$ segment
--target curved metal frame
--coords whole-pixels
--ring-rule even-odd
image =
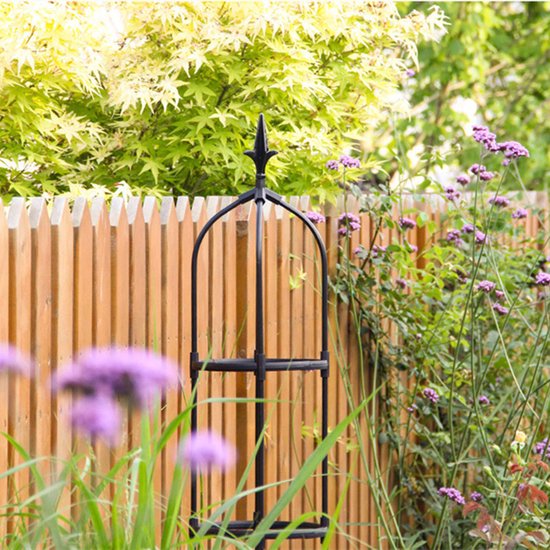
[[[286,370],[319,370],[322,378],[322,439],[328,435],[328,387],[329,365],[328,338],[328,267],[326,250],[321,237],[315,226],[304,214],[282,200],[280,196],[265,187],[265,169],[267,161],[278,152],[269,150],[264,117],[260,115],[257,128],[254,150],[245,152],[256,164],[256,187],[242,194],[235,201],[218,212],[204,225],[197,238],[193,249],[191,267],[191,341],[190,374],[192,386],[193,404],[191,416],[191,430],[197,430],[196,386],[200,370],[232,372],[252,371],[256,374],[255,432],[257,442],[262,436],[265,422],[264,396],[266,372]],[[255,323],[256,327],[254,359],[230,359],[200,361],[198,351],[197,302],[197,279],[198,255],[204,238],[214,223],[235,208],[253,200],[256,206],[256,309]],[[283,359],[266,360],[264,346],[263,269],[263,206],[266,201],[279,205],[300,219],[313,233],[321,258],[322,282],[322,348],[319,360],[305,359],[286,360],[286,369]],[[292,532],[289,538],[323,538],[328,528],[328,457],[322,461],[322,517],[320,523],[304,523]],[[249,534],[265,515],[264,491],[256,491],[255,496],[255,512],[253,521],[230,521],[226,531],[237,537]],[[265,454],[263,437],[255,458],[255,486],[261,488],[264,484]],[[195,516],[197,509],[197,475],[191,474],[191,530],[195,533],[200,527],[199,520]],[[273,533],[284,529],[290,522],[276,521],[266,538],[274,538]],[[207,532],[214,535],[220,527],[214,524],[208,527]],[[266,546],[263,539],[257,548],[261,550]]]

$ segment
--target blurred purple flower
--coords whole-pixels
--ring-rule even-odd
[[[338,222],[340,227],[338,231],[338,234],[343,236],[351,234],[351,232],[358,230],[361,228],[360,218],[354,214],[349,212],[345,212],[338,217]]]
[[[469,170],[474,174],[476,174],[476,175],[482,172],[486,171],[486,167],[484,165],[478,164],[476,163],[471,166]]]
[[[473,491],[470,496],[471,500],[475,502],[481,502],[483,499],[484,498],[482,494],[476,491]]]
[[[317,224],[324,223],[327,221],[326,220],[325,216],[319,213],[312,211],[308,211],[307,213],[306,211],[306,216],[312,223]]]
[[[473,132],[474,130],[473,136],[474,140],[484,145],[485,149],[491,152],[496,152],[499,150],[499,146],[496,140],[496,136],[493,132],[492,134],[487,127],[478,125],[473,125]]]
[[[73,405],[71,412],[71,417],[72,425],[79,431],[92,438],[102,438],[111,446],[116,445],[121,424],[120,413],[116,403],[112,397],[101,393],[97,393],[93,395],[86,395],[79,398]]]
[[[481,291],[485,293],[489,293],[493,291],[496,287],[495,283],[487,280],[483,280],[478,283],[476,290]]]
[[[542,271],[538,273],[537,273],[535,277],[535,283],[536,285],[545,286],[549,286],[550,284],[550,273],[549,273]]]
[[[467,223],[465,224],[464,224],[461,230],[462,233],[467,234],[474,233],[475,229],[475,227],[473,224]]]
[[[405,71],[405,75],[408,77],[413,77],[417,74],[416,73],[413,69],[410,68]]]
[[[445,496],[456,503],[460,505],[465,505],[465,500],[461,493],[458,489],[453,488],[441,487],[438,491],[439,496]]]
[[[511,217],[515,219],[522,219],[527,218],[528,214],[527,210],[523,208],[518,208],[512,213]]]
[[[198,431],[189,434],[180,445],[178,457],[178,461],[187,466],[194,472],[207,471],[214,469],[225,470],[233,465],[236,460],[236,452],[235,448],[220,436],[210,431]]]
[[[423,393],[424,397],[428,399],[430,401],[435,404],[439,401],[439,396],[436,391],[431,388],[424,388]]]
[[[500,301],[505,298],[505,294],[503,291],[499,290],[495,290],[495,295],[496,299]]]
[[[408,407],[406,409],[409,413],[413,413],[415,412],[417,408],[416,404],[413,403]]]
[[[457,183],[458,183],[463,186],[465,186],[469,184],[470,182],[470,177],[466,175],[459,175],[456,179]]]
[[[485,181],[489,181],[495,177],[495,175],[493,172],[487,171],[482,171],[479,175],[480,180]]]
[[[543,440],[535,444],[533,448],[533,453],[543,455],[543,458],[549,459],[550,461],[550,443],[548,438],[544,438]]]
[[[451,186],[449,186],[445,188],[445,193],[447,200],[452,201],[458,200],[460,198],[461,194],[457,189]]]
[[[506,207],[510,205],[510,199],[504,196],[496,196],[489,199],[488,203],[500,208],[502,208]]]
[[[479,230],[475,232],[475,242],[478,244],[482,244],[486,242],[487,238],[486,234]]]
[[[410,243],[406,242],[406,244],[409,248],[411,253],[415,253],[418,252],[418,246],[415,245]]]
[[[521,157],[529,157],[529,151],[522,145],[518,142],[514,141],[507,141],[499,144],[498,148],[500,152],[503,152],[506,159],[504,160],[509,160]]]
[[[375,244],[372,249],[371,257],[376,258],[386,253],[387,247],[381,245],[377,245]]]
[[[490,403],[490,402],[489,398],[485,395],[481,395],[480,397],[479,395],[478,401],[480,405],[489,405]]]
[[[398,221],[399,226],[403,229],[412,229],[416,227],[417,225],[416,221],[408,217],[400,217]]]
[[[149,350],[138,348],[120,348],[114,347],[92,349],[84,353],[72,367],[60,373],[55,380],[54,389],[67,389],[79,391],[86,395],[103,394],[128,399],[131,403],[141,407],[148,405],[152,399],[160,395],[162,391],[176,381],[178,367],[168,359]]]
[[[461,237],[461,232],[457,229],[452,229],[447,232],[446,240],[458,246],[462,245],[464,242]]]
[[[339,163],[343,166],[347,168],[360,168],[360,161],[348,155],[341,155],[339,159]]]
[[[505,307],[498,303],[494,303],[492,307],[495,312],[501,316],[504,316],[508,314],[509,312],[508,308]]]
[[[325,165],[327,169],[332,170],[339,170],[339,162],[336,160],[329,160]]]
[[[31,359],[25,355],[17,348],[10,344],[4,343],[0,345],[0,373],[5,372],[10,372],[22,375],[29,376],[31,375],[32,367]]]
[[[405,289],[408,287],[408,283],[405,279],[401,278],[397,278],[396,277],[395,282],[401,289]]]

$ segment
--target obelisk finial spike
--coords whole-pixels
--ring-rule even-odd
[[[256,166],[256,187],[263,187],[265,182],[265,170],[268,160],[277,154],[277,151],[269,150],[267,136],[267,132],[263,114],[260,114],[258,120],[257,129],[254,146],[254,150],[247,150],[244,154],[250,157],[254,162]]]

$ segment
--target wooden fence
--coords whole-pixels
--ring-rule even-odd
[[[72,207],[62,196],[49,205],[42,199],[15,199],[0,218],[0,342],[9,341],[35,358],[37,367],[34,379],[0,375],[0,430],[13,435],[33,455],[66,457],[73,452],[87,452],[86,444],[72,431],[67,417],[71,397],[52,395],[47,387],[52,373],[90,346],[122,345],[153,346],[179,363],[182,378],[187,379],[190,344],[190,262],[193,240],[208,218],[232,200],[228,197],[196,198],[192,205],[186,197],[162,199],[160,206],[154,198],[114,199],[109,207],[101,200],[76,199]],[[199,344],[201,355],[252,357],[254,343],[254,322],[248,322],[254,303],[254,208],[246,204],[215,225],[201,251],[199,267]],[[276,206],[265,208],[265,273],[266,353],[272,357],[314,357],[320,349],[320,307],[314,242],[301,223]],[[314,446],[314,436],[319,425],[320,381],[318,373],[275,373],[268,379],[267,482],[291,479]],[[340,517],[345,532],[363,544],[378,547],[378,520],[369,487],[362,475],[357,452],[342,442],[331,451],[330,510],[334,511],[350,473],[354,478],[343,502]],[[202,425],[208,424],[238,446],[238,468],[224,476],[214,475],[205,492],[210,503],[231,494],[254,446],[253,404],[230,402],[199,407]],[[345,304],[331,306],[331,366],[329,427],[348,414],[349,405],[336,359],[349,368],[352,393],[360,386],[358,355]],[[253,374],[210,373],[201,382],[199,396],[253,397]],[[309,510],[320,509],[320,485],[314,477],[280,518],[291,519]],[[342,205],[327,211],[327,222],[318,226],[327,247],[331,274],[335,268],[338,244],[337,215],[343,211]],[[158,521],[163,497],[169,490],[177,443],[174,437],[162,458],[156,481],[159,496]],[[27,496],[32,489],[28,470],[21,470],[12,484],[0,478],[0,503]],[[114,452],[99,446],[98,457],[106,467],[137,441],[136,416],[127,417],[121,447]],[[189,383],[180,391],[174,389],[167,394],[162,419],[171,420],[187,401]],[[416,206],[437,222],[445,205],[435,197],[420,204],[410,197],[401,205],[404,211]],[[4,438],[0,438],[0,473],[22,461]],[[352,234],[350,247],[370,241],[373,223],[363,214],[361,230]],[[390,452],[383,444],[369,452],[378,458],[384,477]],[[427,243],[425,228],[408,233],[408,240],[422,249]],[[252,518],[253,499],[243,499],[237,507],[237,517]],[[548,209],[548,196],[531,193],[526,202]],[[288,486],[283,484],[267,491],[267,509]],[[396,230],[384,229],[378,239],[386,244],[400,237]],[[289,202],[302,210],[310,210],[308,197],[292,197]],[[537,232],[538,222],[533,215],[525,221],[528,234]],[[293,542],[292,548],[318,548],[317,541]],[[340,538],[335,549],[355,548],[358,543]],[[351,199],[346,210],[357,211]],[[64,504],[71,507],[71,495]]]

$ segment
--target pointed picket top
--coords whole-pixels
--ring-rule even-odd
[[[47,208],[46,200],[41,197],[33,197],[30,201],[29,215],[30,225],[32,229],[36,229],[40,226],[45,226],[47,221],[49,226],[49,216]]]
[[[160,210],[160,215],[161,225],[167,225],[171,223],[175,223],[177,219],[176,215],[176,211],[173,197],[168,196],[162,198]]]
[[[83,225],[86,226],[92,226],[91,214],[88,204],[88,200],[84,197],[77,197],[73,203],[72,216],[73,227],[80,229]]]
[[[129,224],[132,225],[138,220],[143,219],[143,215],[142,202],[140,197],[136,196],[133,196],[129,198],[126,208]]]
[[[108,214],[106,205],[105,200],[101,197],[97,197],[92,200],[91,208],[91,212],[92,224],[97,227],[100,223],[104,223],[104,219],[108,219]]]
[[[151,224],[156,222],[154,222],[159,216],[159,212],[156,198],[152,196],[148,196],[144,198],[143,207],[143,212],[146,225],[147,224]]]
[[[256,168],[256,188],[261,189],[265,187],[265,169],[268,161],[279,152],[271,150],[269,150],[266,127],[263,114],[260,113],[258,122],[254,146],[254,150],[248,150],[243,153],[254,161]]]
[[[179,222],[183,222],[187,218],[191,216],[191,212],[189,198],[185,196],[181,196],[177,198],[176,205],[176,212],[177,218]]]
[[[17,229],[21,223],[28,224],[28,218],[26,210],[26,200],[22,197],[14,197],[11,201],[9,208],[7,219],[8,229]]]
[[[125,205],[125,200],[121,197],[113,197],[111,201],[109,216],[110,226],[116,228],[122,225],[127,226],[128,224],[128,220],[127,213]]]

